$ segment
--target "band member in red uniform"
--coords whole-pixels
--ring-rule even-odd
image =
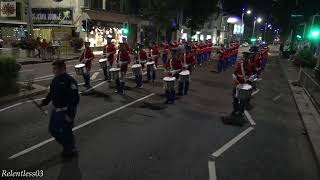
[[[178,55],[177,53],[177,49],[172,49],[172,57],[169,61],[169,67],[168,67],[173,73],[172,75],[178,79],[179,75],[179,72],[182,70],[183,66],[183,56]]]
[[[119,49],[118,60],[118,66],[120,67],[121,77],[121,78],[116,80],[116,83],[117,89],[116,93],[123,94],[124,94],[125,81],[126,71],[127,73],[128,64],[130,64],[130,58],[128,50],[126,48],[125,44],[121,44]]]
[[[147,57],[148,59],[146,50],[142,49],[145,47],[142,45],[143,44],[139,45],[139,52],[138,56],[140,57],[138,57],[139,61],[140,65],[141,64],[143,70],[145,66],[146,61],[147,63]]]
[[[221,45],[221,47],[217,52],[218,56],[217,69],[219,74],[226,69],[224,69],[225,55],[225,50],[226,50],[224,46],[225,45]]]
[[[244,59],[239,61],[240,62],[235,65],[235,70],[233,76],[234,83],[233,94],[233,111],[230,116],[222,117],[223,123],[227,124],[236,125],[242,126],[245,122],[244,117],[243,118],[244,111],[247,105],[247,101],[244,101],[238,98],[237,87],[240,83],[241,84],[247,83],[247,79],[246,74],[251,73],[249,72],[248,71],[248,63],[249,55],[248,53],[244,53]]]
[[[88,90],[89,89],[91,88],[90,83],[90,72],[92,64],[93,58],[94,60],[94,56],[93,52],[90,47],[90,42],[85,42],[85,48],[81,56],[79,61],[85,64],[86,72],[83,76],[85,83],[84,87],[85,86]]]
[[[184,64],[186,65],[187,70],[191,71],[190,72],[190,75],[193,70],[193,66],[194,67],[196,63],[193,52],[192,53],[192,48],[189,44],[188,46],[186,46],[185,60]]]
[[[157,68],[158,65],[158,61],[160,56],[160,50],[156,43],[154,43],[156,42],[152,43],[152,56],[154,57],[154,61]]]
[[[103,52],[104,56],[108,59],[109,66],[103,69],[104,74],[105,78],[105,80],[106,80],[110,81],[111,79],[110,70],[113,65],[114,60],[114,56],[116,53],[116,46],[111,42],[111,38],[108,38],[107,40],[107,44],[104,48]],[[108,54],[108,56],[105,55]]]
[[[167,41],[166,41],[161,45],[163,46],[163,50],[162,57],[163,65],[165,65],[167,63],[168,59],[169,50],[169,46]]]

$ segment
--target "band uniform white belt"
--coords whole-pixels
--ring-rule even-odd
[[[56,112],[60,112],[69,110],[68,109],[68,107],[56,108],[54,107],[53,110]]]

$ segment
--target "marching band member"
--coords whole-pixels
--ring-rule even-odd
[[[219,74],[226,69],[224,67],[225,65],[224,66],[225,60],[225,49],[224,45],[221,45],[221,47],[217,52],[218,56],[217,69]]]
[[[50,115],[49,130],[51,134],[59,144],[63,145],[62,157],[67,158],[77,155],[74,136],[72,130],[77,110],[77,106],[79,103],[79,99],[78,86],[76,80],[66,72],[66,66],[65,62],[61,60],[58,60],[52,63],[54,76],[55,76],[50,85],[50,90],[45,99],[41,102],[40,107],[45,106],[52,102],[53,107]]]
[[[161,45],[163,46],[163,50],[162,57],[163,65],[165,65],[167,63],[168,59],[169,50],[169,46],[167,41],[166,41]]]
[[[117,91],[114,92],[121,94],[124,94],[125,81],[126,71],[127,73],[128,64],[130,64],[130,60],[129,51],[127,49],[125,44],[121,44],[119,50],[118,58],[118,62],[117,62],[120,69],[121,76],[119,80],[118,78],[116,81]]]
[[[107,40],[107,44],[104,48],[103,53],[104,55],[108,54],[108,56],[106,57],[108,60],[109,66],[108,66],[105,68],[103,68],[104,76],[105,76],[105,80],[111,81],[110,69],[113,65],[114,60],[114,56],[116,53],[116,46],[110,41],[113,39],[109,38]]]
[[[239,99],[238,96],[237,89],[237,85],[246,83],[247,81],[246,73],[247,74],[248,74],[247,70],[248,66],[248,58],[249,58],[247,53],[244,53],[244,59],[240,61],[236,64],[234,74],[233,73],[234,85],[235,85],[233,89],[233,111],[230,116],[222,117],[222,121],[226,124],[241,125],[245,122],[243,115],[246,105],[247,102],[245,102]]]
[[[178,57],[177,52],[177,48],[172,47],[171,50],[172,57],[166,65],[167,72],[167,76],[170,77],[174,77],[177,79],[179,75],[179,73],[174,73],[179,71],[176,70],[180,70],[182,69],[182,65],[181,58]],[[173,87],[167,87],[165,90],[166,99],[165,104],[171,104],[175,102],[175,88]],[[171,73],[170,71],[171,69]],[[175,70],[177,71],[174,71]]]
[[[152,45],[152,52],[151,50],[152,56],[154,57],[154,61],[157,68],[158,65],[158,61],[160,56],[160,50],[158,46],[157,46],[155,42],[153,42]]]
[[[145,62],[146,63],[148,58],[147,53],[143,48],[145,47],[141,44],[140,43],[139,48],[138,59],[140,64],[141,64],[143,70],[145,66]]]
[[[85,64],[86,72],[83,76],[85,83],[84,87],[85,86],[88,89],[90,89],[90,72],[92,64],[93,58],[94,60],[94,56],[93,52],[90,47],[90,42],[85,42],[85,48],[81,56],[79,61]]]
[[[185,60],[184,64],[187,66],[187,70],[191,71],[190,72],[190,75],[193,70],[193,66],[194,67],[196,63],[194,57],[194,52],[193,54],[192,49],[190,45],[186,46],[186,51],[184,59]]]
[[[178,96],[187,95],[188,93],[190,82],[190,77],[192,66],[194,66],[195,62],[195,61],[192,54],[191,53],[191,46],[187,45],[186,48],[186,53],[184,53],[183,60],[183,65],[184,63],[183,69],[189,71],[182,71],[179,78]],[[189,78],[184,78],[187,77]]]

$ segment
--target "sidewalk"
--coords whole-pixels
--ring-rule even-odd
[[[294,98],[302,120],[307,134],[312,145],[312,147],[315,153],[318,163],[319,166],[320,164],[320,116],[316,108],[307,94],[302,87],[298,86],[296,86],[291,82],[294,82],[298,80],[299,74],[299,69],[293,65],[291,61],[286,59],[279,59],[281,65],[288,79],[288,83],[292,92]]]

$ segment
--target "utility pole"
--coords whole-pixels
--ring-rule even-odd
[[[31,0],[25,0],[25,4],[26,4],[28,10],[27,15],[28,13],[27,20],[28,34],[28,38],[29,37],[33,38],[34,36],[33,32],[33,28],[32,13],[32,9]]]

